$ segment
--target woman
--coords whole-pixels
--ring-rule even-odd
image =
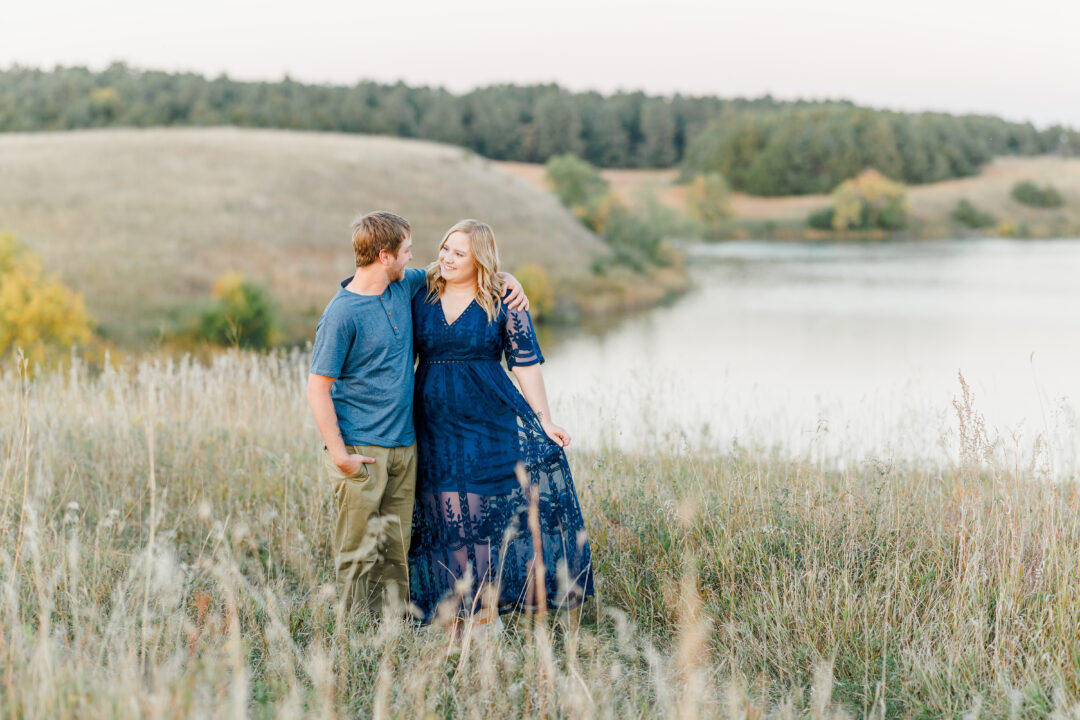
[[[414,345],[419,358],[416,375],[414,413],[418,452],[417,488],[409,562],[411,598],[425,621],[477,613],[480,620],[492,619],[494,613],[534,607],[538,600],[533,584],[533,538],[528,525],[529,496],[534,485],[539,491],[540,536],[545,572],[543,595],[548,608],[574,608],[593,592],[590,548],[564,449],[571,437],[552,421],[539,364],[544,361],[528,313],[508,310],[500,301],[497,248],[491,227],[477,220],[463,220],[450,229],[439,244],[439,259],[428,268],[428,293],[418,292],[413,299]],[[521,388],[520,394],[499,364],[502,355]],[[529,488],[523,488],[514,471],[521,462]]]

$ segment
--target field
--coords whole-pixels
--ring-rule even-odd
[[[1003,219],[1046,225],[1061,224],[1071,228],[1080,228],[1080,159],[1043,156],[1039,157],[999,157],[984,167],[980,176],[910,187],[908,194],[912,211],[917,219],[931,226],[946,226],[949,222],[949,215],[959,200],[966,198],[978,207]],[[763,198],[733,192],[732,205],[737,220],[784,223],[801,222],[812,212],[828,206],[830,201],[827,195]],[[602,174],[610,183],[613,191],[630,203],[643,191],[655,192],[662,202],[674,208],[684,209],[686,199],[686,187],[677,184],[678,170],[603,170]],[[1027,178],[1041,185],[1051,183],[1062,192],[1066,206],[1059,210],[1043,210],[1028,207],[1015,202],[1009,195],[1013,184]],[[540,187],[544,186],[543,166],[520,163],[499,163],[503,169]]]
[[[0,714],[4,717],[321,717],[800,718],[1075,717],[1080,710],[1079,494],[1074,483],[1054,483],[1039,467],[1009,467],[984,446],[975,408],[960,406],[961,455],[943,472],[849,458],[843,471],[746,447],[727,454],[570,452],[594,553],[598,597],[584,615],[506,618],[506,628],[469,628],[458,640],[439,629],[334,617],[328,545],[333,514],[330,492],[320,476],[317,435],[304,398],[305,354],[224,354],[205,365],[165,360],[109,365],[98,375],[79,365],[28,379],[8,363],[0,382]]]
[[[292,332],[306,338],[340,280],[352,273],[353,262],[348,226],[358,210],[389,209],[403,214],[414,226],[416,267],[433,260],[441,233],[462,217],[480,217],[494,226],[506,270],[537,262],[555,282],[569,284],[589,274],[591,259],[611,254],[604,242],[586,229],[549,194],[499,171],[489,162],[456,147],[383,137],[214,128],[97,131],[0,135],[0,230],[14,233],[40,255],[46,267],[83,295],[106,336],[125,345],[155,336],[208,297],[216,276],[228,270],[240,271],[268,287],[279,302]]]

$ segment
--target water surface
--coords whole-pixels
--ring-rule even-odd
[[[774,446],[786,453],[825,458],[936,459],[945,461],[956,456],[957,415],[952,402],[961,395],[958,373],[962,373],[1001,453],[1017,453],[1028,463],[1035,438],[1041,435],[1051,450],[1040,458],[1058,475],[1075,473],[1078,441],[1076,402],[1080,389],[1080,241],[957,240],[953,241],[802,245],[750,242],[693,247],[690,253],[695,289],[676,302],[602,332],[573,331],[551,347],[545,372],[555,415],[583,444],[613,443],[627,447],[676,442],[680,446],[730,447],[734,443]]]

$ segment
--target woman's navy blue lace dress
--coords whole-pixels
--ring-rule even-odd
[[[593,592],[590,549],[577,496],[564,451],[545,434],[537,417],[503,369],[500,360],[505,355],[508,368],[542,363],[543,359],[529,315],[502,307],[494,323],[474,300],[451,325],[447,323],[440,301],[428,302],[422,290],[413,299],[414,344],[419,358],[415,382],[414,417],[418,448],[417,487],[409,560],[411,600],[430,623],[443,600],[453,615],[475,611],[482,604],[476,593],[487,583],[499,589],[499,612],[532,607],[536,601],[532,585],[533,542],[527,523],[528,499],[515,474],[515,466],[523,461],[529,483],[538,487],[547,604],[549,608],[574,608]]]

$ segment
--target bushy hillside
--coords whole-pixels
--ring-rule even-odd
[[[966,199],[1001,219],[1008,219],[1037,228],[1043,226],[1080,227],[1080,159],[1047,155],[1032,157],[999,157],[983,166],[977,176],[911,186],[907,191],[913,217],[933,229],[950,224],[950,214],[961,200]],[[777,197],[760,197],[737,192],[732,194],[732,206],[736,220],[756,222],[802,223],[810,213],[829,206],[831,201],[827,194]],[[626,202],[632,203],[644,193],[653,193],[666,205],[675,209],[685,209],[687,184],[680,184],[677,170],[641,170],[609,169],[600,172],[615,193]],[[1064,207],[1055,209],[1032,208],[1018,203],[1011,195],[1012,186],[1023,180],[1030,180],[1042,185],[1049,184],[1058,189],[1064,198]],[[543,165],[522,163],[499,163],[502,169],[541,188],[546,187]]]

